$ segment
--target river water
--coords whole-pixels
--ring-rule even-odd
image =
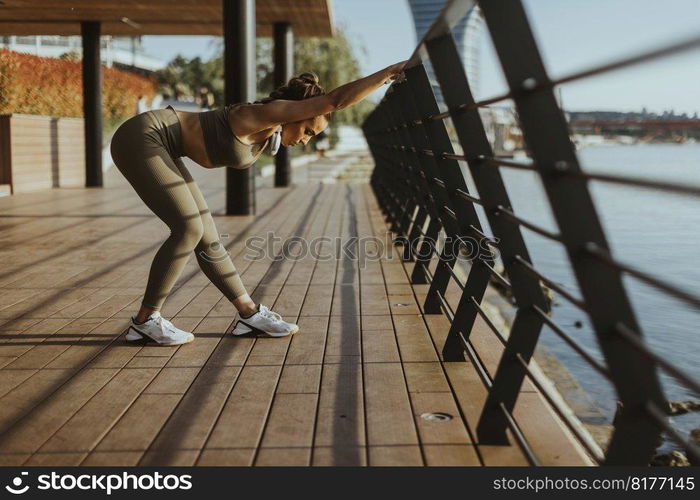
[[[700,198],[589,180],[590,190],[614,257],[626,263],[700,296]],[[696,378],[700,380],[700,311],[677,299],[668,296],[634,278],[625,276],[624,284],[645,338],[651,348]],[[700,144],[647,144],[585,147],[577,152],[583,170],[587,172],[604,173],[670,181],[700,187]],[[567,368],[598,405],[610,422],[615,410],[615,393],[610,383],[604,379],[545,326],[540,340]],[[558,232],[538,176],[532,172],[503,168],[504,179],[516,214],[554,232]],[[535,267],[576,296],[581,296],[562,246],[523,228],[523,234]],[[594,335],[585,315],[563,298],[557,296],[553,309],[553,319],[600,360],[603,360]],[[669,400],[700,399],[674,379],[660,372],[662,385]],[[685,437],[691,428],[700,427],[700,412],[672,418],[673,422]]]

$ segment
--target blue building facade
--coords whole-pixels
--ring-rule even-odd
[[[470,83],[472,93],[477,96],[479,89],[479,58],[482,35],[485,25],[478,5],[468,12],[462,20],[453,28],[453,35]],[[408,0],[414,22],[417,40],[420,41],[445,5],[447,0]],[[439,88],[433,84],[433,89],[439,104],[443,106],[443,100]],[[434,81],[433,68],[427,67],[430,78]]]

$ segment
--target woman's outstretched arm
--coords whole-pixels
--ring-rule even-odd
[[[252,130],[258,131],[286,123],[304,120],[342,109],[357,103],[389,80],[394,79],[400,75],[406,62],[402,61],[370,75],[348,83],[338,87],[327,94],[302,100],[289,100],[277,99],[260,106],[240,107],[241,117]]]
[[[342,109],[357,103],[389,80],[395,79],[402,71],[406,61],[392,65],[366,77],[345,84],[331,91],[328,95],[331,96],[336,104],[336,110]]]

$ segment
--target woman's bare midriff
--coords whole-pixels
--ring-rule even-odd
[[[199,112],[190,112],[174,110],[180,122],[181,127],[183,144],[185,155],[197,163],[206,168],[217,168],[210,161],[207,154],[204,138],[199,117]],[[236,136],[243,142],[250,145],[250,138],[246,136],[242,137],[239,135]]]
[[[216,168],[210,162],[207,154],[200,122],[197,112],[187,112],[174,110],[180,122],[184,152],[186,156],[202,166],[206,168]]]

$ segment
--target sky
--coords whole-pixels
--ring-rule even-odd
[[[700,23],[700,0],[534,0],[522,0],[549,75],[552,79],[576,71],[644,52],[698,35]],[[561,86],[561,94],[564,107],[568,111],[600,110],[639,111],[644,107],[658,113],[672,109],[678,113],[700,113],[700,47],[675,56]],[[354,46],[364,74],[369,74],[409,57],[417,43],[413,22],[407,0],[331,0],[334,23],[345,30]],[[145,51],[168,61],[179,53],[189,58],[197,56],[207,59],[214,53],[213,37],[184,37],[144,36]],[[478,99],[492,97],[502,93],[506,88],[498,60],[485,29],[482,39]],[[369,98],[378,102],[387,86],[374,92]]]

